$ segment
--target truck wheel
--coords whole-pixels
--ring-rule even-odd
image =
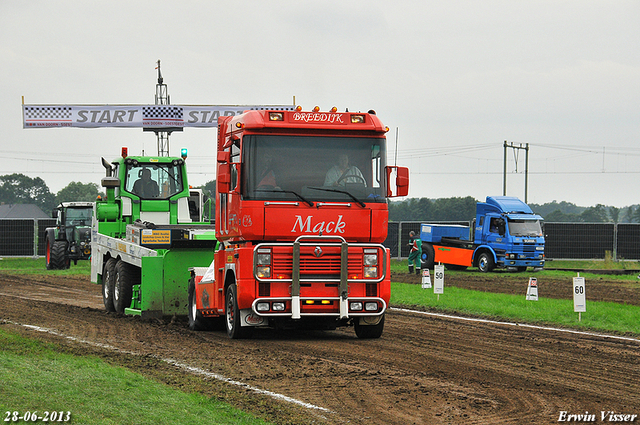
[[[215,328],[217,323],[219,323],[219,318],[213,318],[203,317],[201,313],[197,309],[195,284],[195,280],[192,276],[189,281],[188,294],[188,321],[189,329],[193,330],[202,331],[211,330]]]
[[[66,253],[67,249],[67,241],[54,241],[50,248],[49,257],[49,261],[50,269],[65,269],[69,268],[70,261],[67,257]]]
[[[380,318],[379,323],[372,325],[368,325],[361,323],[369,318],[362,317],[358,318],[354,321],[354,325],[356,336],[361,339],[371,339],[378,338],[382,335],[384,327],[385,318],[384,313]]]
[[[240,311],[237,302],[237,288],[235,284],[231,284],[227,290],[225,299],[226,301],[226,319],[225,323],[228,336],[232,339],[240,339],[248,337],[253,329],[245,327],[246,328],[241,327],[241,322]]]
[[[132,298],[133,276],[133,271],[131,266],[121,260],[118,260],[115,266],[115,271],[113,281],[113,301],[115,312],[124,313],[125,308],[130,307]]]
[[[478,261],[478,267],[479,271],[484,273],[489,272],[493,270],[495,266],[492,256],[488,253],[484,252],[480,254]]]
[[[102,275],[102,287],[103,301],[106,311],[111,312],[115,312],[114,301],[114,280],[115,268],[117,261],[115,258],[110,258],[104,265]]]
[[[435,252],[432,244],[427,243],[423,243],[422,247],[421,266],[422,269],[433,269],[435,262]]]

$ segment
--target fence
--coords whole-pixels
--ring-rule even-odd
[[[640,260],[640,224],[622,223],[544,223],[545,239],[545,257],[551,259],[604,259],[608,251],[613,259]],[[36,257],[45,255],[45,243],[44,234],[45,228],[55,226],[56,219],[0,219],[0,256]],[[409,253],[409,232],[413,231],[419,234],[421,222],[406,221],[388,223],[388,235],[384,245],[390,249],[392,258],[407,258]],[[435,224],[457,224],[469,226],[470,222],[431,222]]]
[[[604,259],[608,251],[613,259],[640,260],[640,224],[632,223],[544,223],[545,243],[545,257],[549,259]],[[388,235],[384,243],[390,249],[392,258],[407,258],[409,253],[409,232],[414,231],[419,234],[421,222],[389,222]],[[446,224],[459,224],[469,226],[469,222],[446,222]],[[430,222],[435,224],[444,222]]]
[[[2,219],[0,222],[0,256],[8,256],[31,257],[44,256],[46,248],[44,235],[46,227],[54,227],[56,223],[56,219]]]

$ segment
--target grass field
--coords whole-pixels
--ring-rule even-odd
[[[12,423],[13,411],[20,417],[30,411],[30,418],[36,411],[39,418],[47,412],[56,414],[56,421],[49,415],[49,422],[63,422],[79,424],[187,424],[204,423],[227,424],[265,424],[266,422],[219,401],[199,394],[183,392],[133,373],[124,368],[111,366],[97,357],[85,356],[81,357],[59,352],[56,346],[28,339],[0,328],[0,411],[3,420]],[[44,422],[31,419],[23,422]]]

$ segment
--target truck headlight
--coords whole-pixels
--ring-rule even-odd
[[[544,251],[544,246],[536,246],[536,250],[539,251]]]
[[[378,262],[377,261],[377,255],[375,254],[365,254],[364,257],[364,265],[367,266],[377,266]]]
[[[377,267],[364,267],[364,278],[377,278]]]
[[[361,302],[351,302],[350,305],[350,310],[355,311],[361,311],[363,308],[363,303]]]
[[[260,302],[256,304],[256,309],[258,312],[262,312],[269,311],[269,303],[265,302]]]
[[[272,309],[275,311],[284,311],[285,309],[285,303],[283,302],[274,302],[272,305]]]
[[[365,305],[365,311],[377,311],[378,309],[378,303],[376,302],[366,302]]]
[[[262,278],[270,278],[271,276],[271,271],[270,266],[258,266],[256,269],[256,273],[257,277]]]

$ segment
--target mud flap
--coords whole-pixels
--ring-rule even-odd
[[[240,322],[242,327],[264,326],[268,325],[268,320],[264,317],[259,316],[252,311],[254,310],[250,309],[244,309],[240,310]]]

